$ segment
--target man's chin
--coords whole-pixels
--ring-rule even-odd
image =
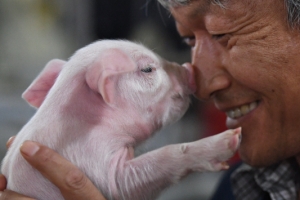
[[[248,150],[247,148],[244,152],[242,148],[240,148],[239,151],[240,157],[243,162],[255,168],[261,168],[270,166],[284,160],[276,156],[277,157],[273,157],[269,155],[260,153],[250,152],[246,150]]]

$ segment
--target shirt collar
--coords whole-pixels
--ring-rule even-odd
[[[233,190],[237,200],[244,200],[263,199],[267,196],[269,196],[269,199],[275,200],[282,199],[297,199],[299,187],[300,180],[300,176],[299,167],[297,164],[295,159],[290,159],[280,163],[264,168],[253,168],[248,165],[244,164],[240,167],[233,173],[231,178]]]

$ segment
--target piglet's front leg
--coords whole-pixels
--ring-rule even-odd
[[[216,171],[228,169],[228,165],[224,162],[233,156],[239,145],[241,134],[241,128],[233,130],[229,130],[217,135],[189,143],[170,145],[150,152],[131,160],[126,161],[124,166],[122,166],[117,175],[117,186],[119,193],[118,199],[138,200],[147,199],[155,199],[161,190],[176,182],[191,172],[196,171],[200,172],[205,171]]]

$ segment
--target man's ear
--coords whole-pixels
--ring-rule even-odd
[[[116,96],[118,91],[117,86],[118,88],[118,81],[123,74],[137,70],[136,69],[136,64],[126,53],[119,49],[115,48],[116,49],[109,49],[102,53],[89,68],[86,75],[86,80],[88,84],[91,89],[100,93],[104,101],[108,104],[114,104],[116,101]]]
[[[49,91],[54,84],[56,79],[61,71],[66,61],[61,60],[57,59],[54,59],[48,62],[43,70],[31,84],[27,89],[23,92],[22,97],[24,99],[32,106],[36,108],[40,107]]]

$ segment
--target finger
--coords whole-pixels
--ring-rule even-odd
[[[35,200],[32,198],[30,198],[20,194],[14,192],[9,190],[4,190],[6,191],[0,192],[0,200]]]
[[[92,183],[78,168],[61,156],[54,151],[49,148],[34,142],[28,141],[23,143],[20,150],[23,156],[31,165],[41,172],[44,177],[45,177],[58,187],[66,200],[76,199],[93,200],[106,200],[103,196],[99,191]]]
[[[6,144],[7,149],[10,147],[13,142],[15,138],[15,136],[11,136],[13,137],[10,137]]]
[[[0,174],[0,191],[2,191],[6,189],[7,182],[5,177],[3,176],[5,175]]]

